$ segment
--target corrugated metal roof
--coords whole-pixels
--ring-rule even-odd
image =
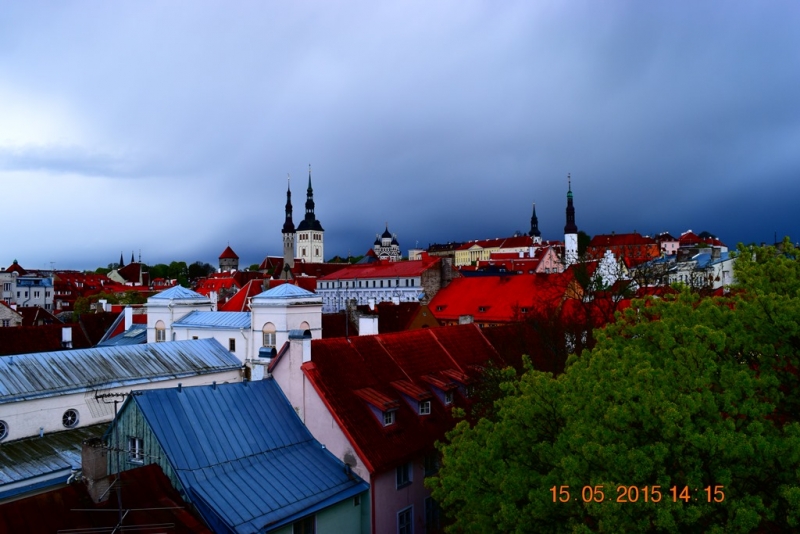
[[[171,300],[193,300],[195,299],[208,300],[208,298],[196,292],[178,285],[177,285],[156,294],[148,298],[148,300],[153,299],[162,300],[160,299]]]
[[[41,437],[36,437],[0,443],[0,497],[6,491],[3,486],[9,484],[19,482],[53,474],[62,471],[80,467],[82,442],[90,438],[101,437],[108,424],[99,424],[45,435]]]
[[[83,391],[132,385],[240,368],[242,363],[215,339],[202,339],[169,342],[38,353],[9,356],[0,358],[0,403],[17,401]]]
[[[189,497],[206,517],[210,513],[235,532],[252,532],[273,529],[367,490],[369,486],[311,436],[274,380],[204,386],[143,391],[140,395],[131,397],[124,409],[138,406],[185,488]]]
[[[249,329],[251,325],[251,312],[229,312],[193,311],[174,323],[172,327],[211,328],[223,328],[240,329],[245,328]]]

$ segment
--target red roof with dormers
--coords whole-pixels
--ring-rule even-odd
[[[225,250],[220,254],[219,259],[239,259],[238,255],[232,250],[230,246],[227,246]]]
[[[526,274],[495,276],[472,276],[455,279],[445,288],[441,289],[429,304],[430,310],[439,321],[456,321],[460,316],[471,315],[476,323],[504,323],[522,320],[529,313],[547,308],[554,308],[560,305],[573,278],[572,270],[563,273],[545,274]]]
[[[394,278],[419,276],[426,271],[432,268],[437,268],[442,259],[435,257],[431,257],[424,253],[422,259],[418,260],[404,261],[388,261],[380,260],[366,264],[357,264],[349,265],[333,273],[326,276],[322,276],[319,280],[337,280]]]
[[[213,292],[218,293],[223,290],[230,290],[235,289],[237,290],[241,287],[232,276],[228,276],[226,277],[211,277],[199,280],[194,290],[204,296],[208,297]]]
[[[491,360],[504,367],[501,358],[475,324],[449,327],[423,329],[383,335],[312,340],[311,347],[312,361],[303,364],[302,370],[320,396],[371,473],[384,472],[427,452],[432,452],[435,441],[443,439],[445,432],[455,425],[450,406],[445,406],[434,388],[436,382],[448,384],[454,381],[450,374],[468,382],[478,367]],[[430,415],[419,415],[415,399],[430,399],[431,411]],[[395,423],[383,426],[382,411],[395,409]],[[467,401],[458,395],[455,404],[463,406]]]

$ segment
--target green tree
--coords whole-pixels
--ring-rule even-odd
[[[518,380],[508,380],[500,386],[506,395],[495,403],[494,416],[473,424],[462,420],[440,446],[443,467],[427,483],[450,520],[450,532],[780,532],[800,530],[800,385],[797,378],[800,367],[800,282],[796,252],[787,246],[783,250],[747,249],[749,260],[737,265],[738,289],[731,298],[705,298],[686,290],[662,300],[637,301],[602,331],[597,331],[595,349],[571,357],[563,374],[557,377],[530,369]],[[560,502],[562,486],[570,495],[569,502]],[[680,499],[684,488],[688,488],[689,502]]]

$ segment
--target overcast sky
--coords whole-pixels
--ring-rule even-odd
[[[404,249],[442,242],[506,236],[529,229],[533,201],[544,239],[563,239],[568,172],[572,177],[577,226],[586,233],[711,231],[727,243],[772,241],[775,233],[800,239],[800,3],[793,1],[657,2],[629,1],[397,1],[315,2],[277,1],[0,2],[0,196],[2,200],[1,267],[17,259],[24,268],[94,269],[135,253],[146,263],[201,260],[213,263],[229,242],[245,266],[280,254],[287,174],[291,174],[296,225],[301,220],[310,163],[318,218],[325,229],[325,256],[365,253],[387,222]]]

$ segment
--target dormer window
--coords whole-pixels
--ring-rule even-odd
[[[453,391],[447,391],[444,393],[444,397],[445,405],[449,405],[453,404],[454,398]]]
[[[383,422],[384,426],[389,426],[395,423],[395,416],[396,410],[392,410],[390,411],[384,411],[383,414]]]
[[[429,415],[431,412],[431,401],[429,400],[425,400],[420,402],[419,403],[419,415]]]

